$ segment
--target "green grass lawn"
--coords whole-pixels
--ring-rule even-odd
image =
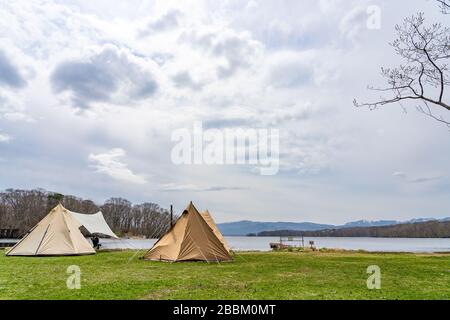
[[[246,253],[236,253],[234,262],[222,263],[210,263],[200,262],[178,263],[151,262],[138,259],[144,252],[129,251],[101,252],[97,255],[66,257],[4,257],[4,251],[0,251],[0,299],[450,299],[450,255],[381,254],[352,252],[331,253],[317,252],[292,253],[288,252]],[[369,265],[378,265],[382,270],[381,290],[368,290],[366,286],[367,275],[366,270]],[[81,270],[81,289],[69,290],[66,285],[67,269],[71,265],[78,265]]]

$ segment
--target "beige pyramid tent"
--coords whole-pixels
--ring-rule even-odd
[[[208,224],[213,231],[216,236],[222,243],[228,252],[230,252],[230,248],[227,243],[225,239],[220,231],[217,226],[213,219],[208,210],[204,211],[206,212],[201,213],[201,214],[204,219]]]
[[[144,255],[144,259],[149,260],[178,261],[227,261],[232,260],[232,258],[222,242],[216,235],[213,230],[194,206],[191,202],[177,221],[169,231],[155,243],[155,245]]]
[[[58,255],[71,255],[94,254],[95,251],[89,242],[84,237],[80,231],[81,224],[73,218],[69,211],[59,204],[45,217],[22,239],[13,247],[8,251],[7,256],[35,256]]]

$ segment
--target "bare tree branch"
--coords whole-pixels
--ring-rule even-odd
[[[442,13],[446,14],[450,14],[450,1],[448,0],[437,0],[440,5],[440,7],[442,11]]]
[[[450,129],[450,122],[445,120],[444,120],[442,116],[435,116],[432,112],[431,107],[430,109],[429,105],[425,102],[424,101],[425,109],[421,106],[417,106],[417,110],[422,113],[428,116],[437,121],[446,124]]]
[[[431,111],[431,106],[440,108],[442,110],[450,111],[450,106],[446,92],[450,84],[450,78],[448,62],[450,58],[450,28],[446,27],[439,23],[435,23],[430,26],[426,25],[423,13],[420,13],[404,20],[403,24],[396,26],[397,38],[390,44],[398,54],[406,63],[394,68],[381,68],[381,74],[387,81],[388,86],[383,88],[368,87],[371,91],[390,92],[392,96],[388,97],[381,96],[376,102],[361,103],[354,99],[354,105],[358,107],[367,107],[374,109],[389,104],[406,101],[423,103],[425,107],[417,107],[419,111],[441,122],[448,124],[442,117],[435,116]],[[448,0],[441,1],[442,5],[449,6]]]

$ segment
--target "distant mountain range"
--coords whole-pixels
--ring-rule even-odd
[[[372,221],[364,220],[360,220],[346,223],[342,225],[320,224],[309,222],[264,222],[250,221],[246,220],[233,222],[223,223],[218,224],[218,226],[224,236],[244,236],[250,234],[256,234],[265,231],[292,230],[293,231],[316,231],[330,229],[365,227],[378,227],[385,226],[408,223],[416,223],[436,220],[439,221],[450,221],[450,217],[443,219],[438,219],[424,218],[414,219],[407,221],[385,220]]]
[[[276,237],[280,236],[287,237],[297,237],[301,236],[310,237],[371,237],[394,238],[450,238],[450,222],[448,219],[440,220],[427,220],[423,222],[411,222],[391,225],[363,227],[352,227],[328,229],[313,231],[278,230],[276,231],[264,231],[257,234],[257,236],[267,236]]]
[[[294,222],[260,222],[244,220],[244,221],[231,222],[218,224],[218,226],[223,235],[228,236],[241,236],[246,235],[250,233],[258,233],[264,231],[286,230],[307,231],[313,231],[326,229],[333,228],[333,225],[311,223],[309,222],[302,222],[298,223]]]

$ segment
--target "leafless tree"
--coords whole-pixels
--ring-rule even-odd
[[[164,234],[170,226],[170,215],[168,211],[153,203],[146,203],[134,205],[126,199],[118,198],[112,198],[108,200],[101,206],[96,205],[93,201],[84,199],[70,195],[64,195],[59,193],[49,192],[43,189],[31,190],[21,190],[10,189],[0,192],[0,229],[15,229],[19,230],[19,235],[23,235],[44,217],[55,206],[60,202],[69,210],[82,213],[91,214],[102,211],[108,224],[119,235],[144,236],[157,238]]]
[[[450,57],[450,29],[440,23],[435,23],[429,26],[425,24],[424,13],[419,13],[405,19],[402,25],[396,25],[397,38],[390,44],[398,55],[403,59],[404,63],[394,68],[382,68],[381,75],[387,79],[388,86],[383,88],[368,87],[369,89],[385,93],[390,93],[389,97],[381,96],[378,101],[367,103],[359,103],[355,98],[354,105],[358,107],[364,106],[373,109],[392,103],[399,103],[403,106],[404,101],[414,102],[418,110],[438,121],[445,123],[450,127],[450,123],[441,116],[433,114],[436,109],[450,111],[450,106],[447,100],[446,91],[450,83],[450,79],[448,62]],[[441,1],[444,8],[448,5],[447,1]]]

